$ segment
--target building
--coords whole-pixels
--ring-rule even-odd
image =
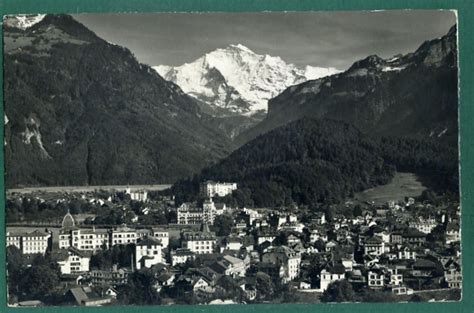
[[[389,270],[390,276],[390,280],[389,282],[390,286],[394,287],[395,286],[401,286],[403,283],[403,276],[398,268],[390,268]]]
[[[412,295],[414,290],[405,286],[400,286],[396,287],[393,287],[392,289],[392,293],[395,295]]]
[[[118,269],[115,264],[111,270],[91,270],[86,276],[90,278],[91,283],[94,285],[116,285],[125,284],[127,281],[129,270],[122,268]]]
[[[286,246],[279,246],[277,247],[270,247],[262,256],[262,262],[269,263],[280,264],[284,270],[285,280],[289,281],[294,279],[298,277],[300,272],[301,255],[293,250]]]
[[[318,291],[324,292],[328,287],[330,283],[340,280],[345,279],[345,274],[346,272],[344,266],[341,264],[337,264],[331,263],[326,266],[320,273],[320,290]]]
[[[144,267],[148,268],[156,264],[161,263],[165,263],[164,260],[161,242],[155,239],[151,238],[144,238],[137,242],[135,249],[135,268],[138,270]]]
[[[226,250],[230,250],[239,251],[243,246],[243,239],[240,237],[233,236],[229,236],[225,238],[225,244],[224,249]]]
[[[316,212],[315,215],[312,220],[315,224],[320,225],[322,225],[326,223],[326,217],[324,212]]]
[[[195,253],[188,249],[180,248],[177,249],[171,252],[171,265],[174,266],[178,264],[182,264],[187,262],[187,260],[193,260],[195,257]]]
[[[69,208],[67,212],[67,213],[63,218],[61,225],[62,225],[62,229],[70,229],[75,227],[75,220],[71,214],[70,213]]]
[[[415,246],[419,246],[423,245],[426,239],[426,234],[414,228],[407,228],[402,234],[402,243],[407,244],[407,243]]]
[[[445,266],[444,277],[445,281],[447,284],[449,288],[462,288],[462,282],[461,267],[460,263],[457,262],[453,260],[450,260]]]
[[[132,191],[130,187],[127,187],[125,194],[130,195],[131,200],[144,202],[147,201],[148,197],[147,191],[145,190],[138,190]]]
[[[437,266],[434,262],[427,259],[418,259],[412,264],[412,268],[411,272],[412,276],[422,278],[429,278],[433,277],[433,272],[437,270]]]
[[[62,227],[59,232],[58,238],[59,236],[58,244],[60,249],[68,249],[69,247],[73,247],[79,250],[93,251],[94,252],[104,248],[108,248],[117,245],[121,245],[136,244],[141,238],[148,237],[152,237],[161,242],[163,248],[167,248],[169,244],[169,232],[165,230],[157,228],[148,229],[150,228],[136,229],[128,227],[125,224],[111,229],[96,229],[94,226],[92,229],[84,228],[81,229],[76,227],[72,215],[68,212],[63,219]],[[17,240],[12,237],[11,241]]]
[[[267,241],[271,243],[274,241],[278,234],[272,231],[259,231],[257,235],[257,244],[259,245]]]
[[[34,230],[33,232],[27,233],[19,233],[7,232],[6,237],[6,246],[15,246],[20,250],[22,254],[44,254],[51,249],[52,245],[52,233],[45,231]]]
[[[390,235],[390,242],[394,244],[402,244],[403,240],[402,233],[400,232],[395,232]]]
[[[168,248],[169,244],[169,232],[165,230],[158,228],[152,228],[152,237],[155,239],[160,241],[162,245],[163,250],[164,249]]]
[[[368,271],[367,279],[368,285],[369,288],[374,289],[379,289],[384,287],[385,285],[385,277],[384,273],[380,270],[374,269],[376,270],[372,270]]]
[[[7,230],[6,237],[6,247],[13,246],[14,246],[20,250],[21,252],[22,234],[20,233],[16,233],[8,232]]]
[[[184,203],[180,205],[177,209],[177,223],[180,224],[186,225],[187,224],[201,224],[203,220],[203,212],[202,208],[197,208],[195,203],[191,203],[187,202],[189,203]]]
[[[223,197],[230,194],[235,190],[237,190],[237,184],[235,183],[219,182],[209,181],[200,184],[200,192],[202,197],[210,198],[216,196]]]
[[[188,249],[196,254],[208,254],[213,253],[216,245],[216,238],[214,234],[210,232],[208,227],[205,223],[201,225],[201,230],[196,232],[182,232],[181,238],[182,248]]]
[[[244,260],[235,257],[230,255],[225,255],[222,259],[218,260],[211,265],[210,268],[219,274],[234,277],[232,278],[241,277],[245,277],[247,267]]]
[[[449,222],[446,227],[446,243],[450,244],[448,243],[456,242],[460,241],[460,228],[458,223],[453,222]]]
[[[133,244],[137,242],[138,238],[136,230],[130,228],[125,225],[122,225],[111,230],[109,235],[110,237],[110,246],[121,245]]]
[[[91,256],[89,252],[79,250],[70,246],[68,249],[62,249],[58,250],[53,253],[53,258],[55,258],[57,263],[60,268],[61,274],[72,274],[88,272],[90,269],[90,260]]]
[[[397,252],[397,258],[400,260],[416,260],[417,253],[415,249],[414,248],[407,245],[405,245],[399,248]]]
[[[199,224],[206,223],[210,225],[213,225],[216,216],[223,214],[227,209],[224,203],[217,203],[213,202],[212,198],[207,198],[203,203],[202,208],[197,207],[195,203],[184,203],[180,205],[177,209],[177,223],[185,225],[188,224]]]
[[[364,245],[364,254],[369,255],[375,256],[379,256],[385,252],[385,245],[383,241],[378,237],[373,236],[365,240]]]
[[[68,236],[64,234],[59,239],[64,241],[60,243],[60,248],[68,247],[65,242],[66,238],[70,240],[68,245],[80,250],[93,251],[93,252],[98,251],[104,248],[108,249],[110,245],[109,240],[109,231],[106,229],[96,229],[95,227],[92,229],[74,229],[70,231],[70,235]]]
[[[77,305],[90,306],[98,306],[110,303],[112,302],[113,298],[109,296],[101,296],[90,287],[74,287],[69,290],[67,294],[76,301]]]
[[[215,218],[217,214],[217,210],[212,198],[207,198],[203,203],[202,214],[203,214],[202,218],[201,223],[206,223],[213,226]]]
[[[409,222],[409,227],[414,228],[423,233],[428,234],[437,226],[437,223],[435,219],[436,218],[430,217],[426,219],[422,218],[419,218],[413,221]]]

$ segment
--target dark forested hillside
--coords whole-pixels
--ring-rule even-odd
[[[9,27],[7,21],[4,27],[5,51],[4,55],[5,139],[6,187],[25,185],[77,185],[159,183],[169,183],[197,172],[209,162],[222,158],[228,153],[227,140],[209,123],[209,116],[202,112],[195,100],[183,93],[179,87],[163,79],[151,68],[138,62],[128,49],[106,42],[68,15],[48,15],[40,22],[25,30]]]
[[[450,192],[454,197],[458,197],[458,165],[457,147],[433,140],[388,137],[376,138],[365,135],[353,126],[344,122],[324,119],[303,118],[262,135],[251,141],[214,166],[204,169],[201,174],[189,180],[182,180],[173,186],[172,191],[177,197],[177,202],[197,200],[200,182],[210,179],[219,181],[238,182],[239,190],[232,195],[235,202],[241,205],[270,206],[280,206],[295,203],[299,204],[332,203],[338,202],[358,191],[388,183],[396,170],[413,172],[417,174],[430,189],[441,193]]]
[[[255,205],[260,206],[276,206],[294,203],[336,202],[356,191],[387,183],[392,177],[395,168],[386,164],[379,154],[377,145],[354,127],[346,123],[329,120],[301,119],[261,136],[241,147],[216,165],[205,169],[196,180],[178,183],[173,190],[181,197],[192,194],[197,182],[207,179],[223,181],[235,181],[239,183],[240,192],[248,190]]]
[[[457,143],[441,142],[434,138],[423,139],[417,138],[409,138],[383,137],[378,140],[378,145],[380,154],[388,164],[395,165],[398,171],[416,173],[423,181],[425,185],[437,192],[442,193],[451,193],[453,197],[459,198],[459,164],[458,147]]]

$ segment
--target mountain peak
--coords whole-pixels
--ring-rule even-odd
[[[19,15],[8,15],[4,16],[4,20],[3,21],[4,25],[10,27],[25,30],[40,22],[44,19],[46,15],[44,14],[23,14]]]
[[[242,44],[231,44],[227,48],[217,49],[190,63],[186,63],[177,67],[172,67],[161,65],[153,67],[156,71],[166,79],[172,81],[177,84],[187,93],[209,105],[226,109],[232,113],[248,115],[267,110],[267,102],[289,86],[313,79],[338,73],[338,69],[308,66],[300,68],[290,63],[286,63],[281,57],[257,54]]]
[[[414,53],[413,57],[424,64],[428,66],[439,66],[445,63],[452,67],[457,65],[456,58],[457,60],[457,29],[456,24],[450,28],[447,34],[439,38],[434,39],[425,41]],[[446,60],[448,62],[443,62]]]
[[[374,54],[375,55],[370,55],[367,57],[354,63],[349,69],[350,70],[364,68],[375,68],[379,66],[381,64],[385,62],[384,59]]]
[[[239,43],[237,44],[230,44],[227,49],[237,50],[246,51],[244,52],[255,54],[252,50],[247,47],[246,46]]]

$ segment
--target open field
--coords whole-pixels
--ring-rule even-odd
[[[426,188],[418,179],[416,175],[412,173],[403,173],[397,172],[389,184],[375,187],[355,194],[354,200],[361,202],[373,202],[376,204],[381,204],[386,203],[391,200],[397,201],[402,200],[406,197],[415,197],[420,195]]]
[[[158,191],[167,189],[172,186],[169,184],[158,184],[156,185],[112,185],[90,186],[64,186],[42,187],[32,187],[18,188],[8,189],[6,193],[21,193],[44,192],[50,193],[59,192],[91,192],[97,190],[104,190],[108,191],[119,190],[117,191],[124,190],[128,187],[133,191],[137,190]]]

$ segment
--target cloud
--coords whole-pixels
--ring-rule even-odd
[[[366,11],[326,12],[228,13],[182,13],[130,14],[81,14],[73,16],[105,39],[127,47],[132,50],[140,61],[152,65],[162,64],[175,65],[190,62],[206,53],[233,43],[242,43],[258,53],[280,56],[286,61],[300,65],[333,66],[342,69],[347,68],[356,60],[372,54],[388,57],[400,53],[406,53],[414,50],[424,41],[444,35],[457,19],[452,11],[432,10],[394,10],[373,12]]]

